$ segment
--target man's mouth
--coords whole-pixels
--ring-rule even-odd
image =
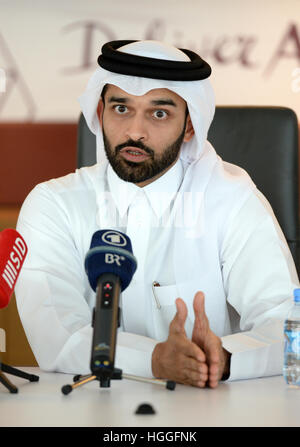
[[[122,148],[120,151],[121,156],[126,160],[136,162],[141,162],[149,158],[150,156],[147,152],[139,148],[129,146]]]

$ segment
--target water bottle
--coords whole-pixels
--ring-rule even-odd
[[[283,374],[286,382],[289,385],[297,387],[300,387],[300,289],[294,289],[294,304],[287,317],[284,324],[284,361]]]

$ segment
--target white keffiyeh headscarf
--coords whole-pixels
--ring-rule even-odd
[[[210,81],[207,79],[196,81],[175,81],[146,78],[142,77],[125,75],[111,72],[99,67],[94,73],[88,83],[85,92],[80,96],[79,101],[89,129],[96,135],[97,147],[97,162],[99,163],[106,160],[102,132],[97,114],[97,108],[103,88],[106,84],[112,84],[132,95],[140,96],[145,94],[151,90],[162,88],[168,89],[174,92],[180,96],[186,101],[195,132],[194,137],[188,142],[183,143],[180,156],[183,160],[189,164],[195,160],[199,159],[205,150],[210,150],[211,146],[206,140],[209,127],[213,119],[215,108],[215,104],[214,93]],[[175,61],[188,62],[189,60],[188,56],[180,50],[167,44],[155,41],[138,41],[119,48],[119,51],[134,55]]]

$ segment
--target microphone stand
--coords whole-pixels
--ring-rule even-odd
[[[99,376],[94,375],[75,375],[73,378],[73,384],[64,385],[62,388],[62,393],[66,395],[75,389],[83,385],[92,381],[96,380],[100,381],[100,387],[110,387],[110,379],[106,380]],[[121,370],[115,368],[112,374],[111,379],[115,379],[119,380],[123,378],[138,381],[160,385],[170,390],[174,390],[176,386],[176,382],[168,380],[154,379],[147,378],[128,374],[123,374]]]
[[[26,373],[22,371],[10,366],[0,362],[0,381],[10,392],[11,393],[18,393],[18,388],[7,378],[3,372],[19,377],[29,380],[30,382],[34,382],[39,381],[39,377],[35,375]]]
[[[153,379],[127,374],[123,374],[122,370],[118,368],[114,368],[111,370],[103,368],[103,369],[94,374],[84,375],[75,375],[73,378],[73,384],[68,384],[63,386],[61,390],[64,395],[68,395],[70,393],[75,389],[92,381],[97,380],[100,382],[100,387],[106,388],[110,387],[110,380],[121,380],[122,378],[149,383],[156,384],[164,387],[169,390],[174,390],[176,386],[176,382],[169,380]],[[118,316],[120,316],[120,310],[122,309],[118,308]],[[120,321],[118,317],[118,326],[120,326]]]

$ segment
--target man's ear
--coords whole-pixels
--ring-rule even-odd
[[[102,129],[103,121],[103,116],[104,106],[102,98],[99,101],[97,108],[97,114],[100,124],[100,125]]]
[[[184,139],[183,141],[186,142],[190,141],[192,137],[193,137],[195,132],[194,131],[193,125],[189,114],[188,114],[186,122],[185,132]]]

